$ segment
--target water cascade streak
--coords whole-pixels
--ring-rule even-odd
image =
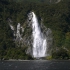
[[[32,28],[33,32],[32,30],[33,40],[33,57],[36,58],[45,57],[46,55],[47,43],[46,39],[41,31],[41,29],[38,23],[38,21],[36,15],[35,16],[34,12],[32,12]]]

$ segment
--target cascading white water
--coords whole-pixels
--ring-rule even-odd
[[[35,14],[33,13],[35,12],[31,12],[32,14],[32,21],[31,19],[32,23],[32,28],[33,32],[32,30],[33,42],[33,57],[36,58],[45,57],[46,55],[47,43],[46,39],[41,31],[40,26],[39,26],[37,18]]]

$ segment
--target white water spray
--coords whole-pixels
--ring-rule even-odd
[[[33,42],[33,57],[36,58],[45,57],[46,55],[47,44],[46,39],[41,31],[40,26],[39,26],[37,18],[35,14],[34,13],[33,11],[32,13],[32,28],[33,32],[32,30]]]

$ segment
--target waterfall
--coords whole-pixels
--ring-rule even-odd
[[[46,55],[47,43],[47,41],[44,35],[41,31],[41,29],[38,22],[37,18],[34,12],[30,12],[32,13],[32,20],[31,18],[32,26],[32,30],[33,42],[33,57],[36,58],[45,57]]]

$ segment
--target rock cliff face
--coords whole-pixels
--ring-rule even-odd
[[[20,24],[19,22],[15,28],[10,22],[9,25],[11,29],[13,32],[13,36],[14,38],[13,39],[16,44],[18,47],[23,44],[23,35],[24,29]]]
[[[14,39],[13,39],[15,43],[18,47],[22,47],[26,46],[27,48],[26,52],[25,50],[26,54],[27,54],[31,55],[33,58],[33,41],[32,28],[32,23],[34,22],[31,21],[33,17],[33,16],[30,12],[28,15],[28,18],[26,22],[25,23],[24,22],[22,26],[19,22],[15,28],[13,24],[12,26],[12,22],[9,21],[9,23],[10,27],[13,32]],[[41,32],[42,32],[45,37],[47,41],[47,45],[46,48],[47,46],[46,50],[48,51],[46,51],[47,57],[51,52],[52,43],[53,39],[52,36],[52,32],[50,28],[46,28],[43,24],[44,23],[40,23]]]

